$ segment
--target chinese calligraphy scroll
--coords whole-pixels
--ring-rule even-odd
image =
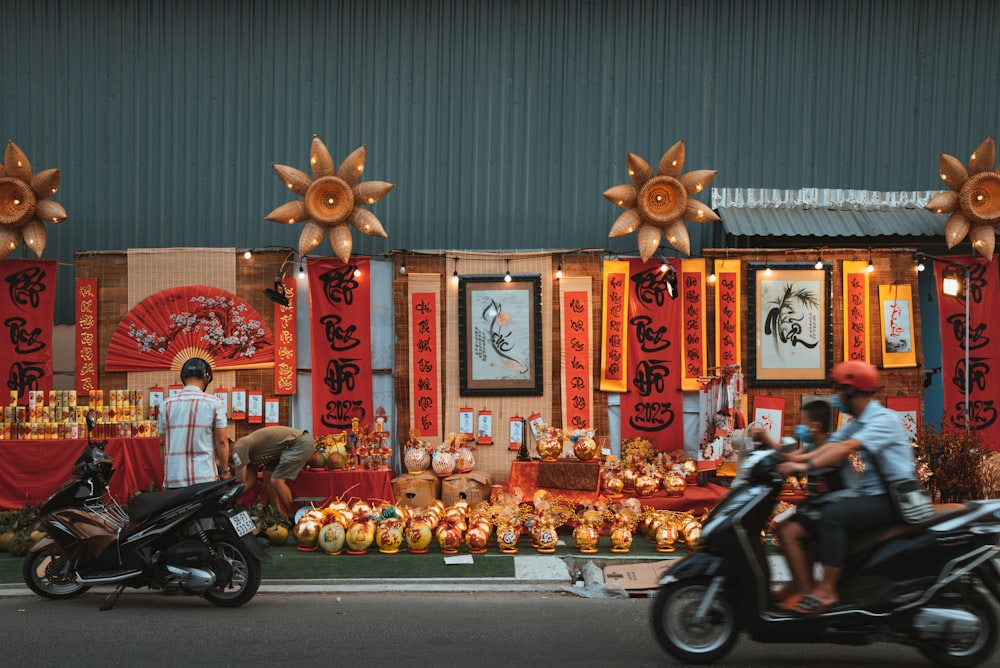
[[[625,261],[604,261],[602,275],[603,292],[602,301],[602,348],[600,390],[607,392],[627,392],[626,365],[627,348],[625,344],[628,319],[629,262]]]
[[[679,290],[682,303],[683,334],[682,343],[682,380],[681,385],[683,390],[700,391],[699,377],[705,377],[707,368],[706,359],[707,354],[705,292],[705,259],[686,259],[681,261],[681,271],[679,283]]]
[[[668,261],[673,273],[660,271],[661,261],[657,259],[644,262],[637,257],[629,260],[629,273],[627,350],[629,391],[621,395],[621,437],[623,442],[634,437],[641,437],[651,441],[659,451],[681,449],[684,443],[683,412],[681,382],[681,300],[670,297],[671,280],[677,281],[679,260]]]
[[[288,306],[274,304],[274,344],[275,348],[274,363],[274,392],[278,395],[288,395],[295,394],[297,387],[296,304],[296,279],[287,276],[283,281],[284,292],[289,300]]]
[[[882,344],[883,364],[885,368],[916,367],[916,354],[914,343],[911,285],[892,284],[879,286],[879,296],[882,330]]]
[[[567,278],[560,280],[560,295],[562,370],[562,411],[564,428],[572,430],[593,428],[592,404],[593,392],[592,366],[591,285],[590,278]]]
[[[869,276],[866,262],[858,261],[844,261],[843,265],[844,315],[844,359],[869,362],[871,358],[870,351],[870,335]]]
[[[740,260],[716,260],[716,272],[717,276],[715,297],[716,331],[716,347],[715,354],[716,364],[722,367],[733,367],[741,365],[741,335],[743,302],[742,301],[742,273]]]
[[[357,258],[350,266],[335,258],[310,258],[308,270],[311,310],[313,434],[319,436],[350,429],[354,420],[364,423],[372,419],[372,386],[370,312],[370,262],[368,258]],[[355,276],[356,268],[361,276]]]
[[[440,339],[441,326],[440,274],[410,274],[407,283],[410,314],[409,320],[410,376],[410,408],[413,427],[419,431],[422,437],[431,440],[442,440],[442,409]]]
[[[90,392],[98,387],[98,352],[97,348],[98,334],[98,299],[97,280],[92,278],[81,278],[76,281],[76,342],[75,387],[79,396],[89,396]]]
[[[9,390],[18,394],[18,404],[27,405],[29,390],[51,391],[53,384],[52,336],[54,317],[56,260],[6,260],[0,262],[0,321],[6,334],[0,338],[0,371]]]

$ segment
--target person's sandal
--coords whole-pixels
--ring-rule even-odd
[[[836,605],[839,602],[824,603],[816,597],[812,595],[804,595],[791,610],[799,614],[806,615],[819,615],[828,611],[831,607]]]

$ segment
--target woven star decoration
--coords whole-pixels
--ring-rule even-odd
[[[664,234],[671,245],[686,255],[690,255],[690,239],[683,220],[699,223],[721,220],[708,205],[689,197],[700,192],[718,173],[714,170],[696,170],[681,175],[685,160],[684,143],[681,139],[662,155],[655,176],[648,162],[633,153],[628,153],[628,172],[634,184],[622,184],[606,190],[603,194],[609,201],[626,209],[617,219],[609,233],[609,237],[623,236],[638,229],[638,244],[641,257],[645,261],[655,253]]]
[[[13,141],[9,141],[5,151],[4,164],[0,166],[0,260],[6,258],[17,246],[20,240],[40,258],[46,245],[47,233],[43,222],[60,223],[68,217],[62,205],[48,198],[57,192],[60,182],[60,173],[58,169],[47,169],[33,176],[31,164],[25,154]]]
[[[306,221],[299,238],[298,255],[303,257],[317,247],[326,235],[336,256],[345,264],[349,263],[353,245],[350,226],[365,234],[384,238],[388,236],[380,221],[374,214],[360,205],[373,203],[383,198],[396,184],[379,181],[357,182],[365,167],[366,146],[362,145],[347,156],[337,170],[327,148],[317,136],[313,136],[310,154],[310,164],[313,175],[312,179],[304,172],[286,165],[272,164],[273,169],[290,190],[303,197],[278,207],[267,215],[265,219],[284,224],[291,224]]]
[[[994,170],[995,148],[993,137],[989,135],[970,157],[967,168],[955,157],[942,153],[939,162],[941,179],[952,189],[934,196],[924,208],[939,214],[950,214],[945,224],[945,240],[949,249],[958,244],[968,235],[973,249],[989,261],[993,258],[997,229],[1000,224],[1000,171]]]

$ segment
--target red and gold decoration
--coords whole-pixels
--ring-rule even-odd
[[[602,273],[602,341],[600,390],[606,392],[625,392],[627,388],[626,370],[627,356],[626,337],[628,322],[629,264],[627,261],[615,261],[609,260],[604,262]]]
[[[567,278],[560,280],[561,317],[560,321],[562,382],[563,390],[561,394],[563,423],[568,429],[585,429],[593,427],[593,396],[591,302],[591,291],[590,278]]]
[[[617,218],[608,237],[624,236],[638,229],[638,248],[644,262],[656,252],[664,235],[671,245],[685,255],[690,255],[690,239],[683,220],[697,223],[718,222],[719,218],[709,206],[691,197],[701,192],[717,173],[713,170],[697,170],[682,174],[685,158],[684,141],[680,140],[661,157],[656,174],[645,160],[632,153],[628,153],[628,172],[634,184],[622,184],[606,190],[603,194],[610,202],[627,209]]]
[[[97,280],[90,278],[79,278],[76,283],[76,353],[75,376],[76,392],[82,396],[89,395],[98,385],[98,352],[97,348],[99,319]]]
[[[350,262],[353,245],[351,226],[369,236],[388,237],[381,223],[373,213],[360,206],[373,204],[384,197],[395,185],[380,181],[357,182],[365,168],[366,149],[364,145],[351,152],[337,170],[326,145],[314,135],[310,151],[310,162],[313,178],[295,168],[278,164],[271,165],[287,187],[302,198],[282,205],[268,214],[266,219],[283,224],[292,224],[305,221],[299,240],[298,255],[304,257],[319,245],[326,236],[334,253],[345,264]]]
[[[412,422],[421,434],[434,438],[443,436],[441,425],[442,417],[441,352],[441,323],[440,276],[435,274],[418,274],[409,276],[407,285],[410,313],[409,323],[410,351],[410,397]]]
[[[0,285],[5,286],[0,292],[0,321],[4,327],[4,335],[0,337],[0,372],[13,399],[16,393],[18,405],[27,405],[29,391],[47,391],[53,388],[53,327],[57,264],[55,260],[7,260],[0,262]]]
[[[948,248],[952,248],[968,236],[974,250],[989,261],[993,258],[997,227],[1000,223],[1000,171],[994,170],[995,148],[993,137],[989,136],[984,140],[970,157],[967,168],[958,158],[942,153],[939,160],[940,177],[951,190],[943,192],[930,199],[925,208],[935,213],[949,215],[945,225],[945,238]]]
[[[284,293],[289,302],[287,306],[276,302],[274,308],[274,392],[278,395],[290,395],[295,394],[297,387],[297,348],[296,325],[296,299],[297,283],[294,278],[286,277],[282,281]]]
[[[723,259],[715,262],[717,278],[715,295],[716,333],[715,358],[718,366],[731,368],[741,365],[741,334],[743,311],[742,290],[743,279],[740,260]]]
[[[366,421],[372,420],[372,391],[370,265],[368,258],[356,258],[353,267],[335,258],[309,258],[311,319],[312,365],[313,434],[320,435],[350,429],[354,420]]]
[[[871,358],[870,351],[871,325],[870,321],[869,272],[867,272],[867,262],[859,261],[844,261],[842,269],[843,275],[843,306],[844,312],[843,323],[844,359],[869,362]]]
[[[678,284],[678,288],[682,302],[683,334],[680,338],[682,345],[682,389],[688,391],[696,391],[700,389],[699,378],[703,378],[707,371],[706,286],[705,259],[700,259],[681,260],[681,270]]]
[[[58,169],[46,169],[33,176],[31,164],[25,154],[12,140],[6,147],[4,164],[0,166],[0,260],[6,258],[21,241],[40,258],[46,245],[47,235],[44,222],[59,223],[67,219],[67,213],[61,205],[48,198],[57,192],[60,182],[60,173]]]

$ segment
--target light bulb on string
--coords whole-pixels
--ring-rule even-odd
[[[452,282],[457,285],[459,283],[460,279],[459,275],[457,271],[457,265],[459,260],[456,256],[455,261],[455,266],[452,277]]]
[[[505,259],[506,267],[506,272],[504,278],[504,282],[509,283],[513,280],[512,279],[509,269],[509,259]]]
[[[244,258],[248,260],[252,258],[252,250],[248,249],[244,251],[243,256]]]

